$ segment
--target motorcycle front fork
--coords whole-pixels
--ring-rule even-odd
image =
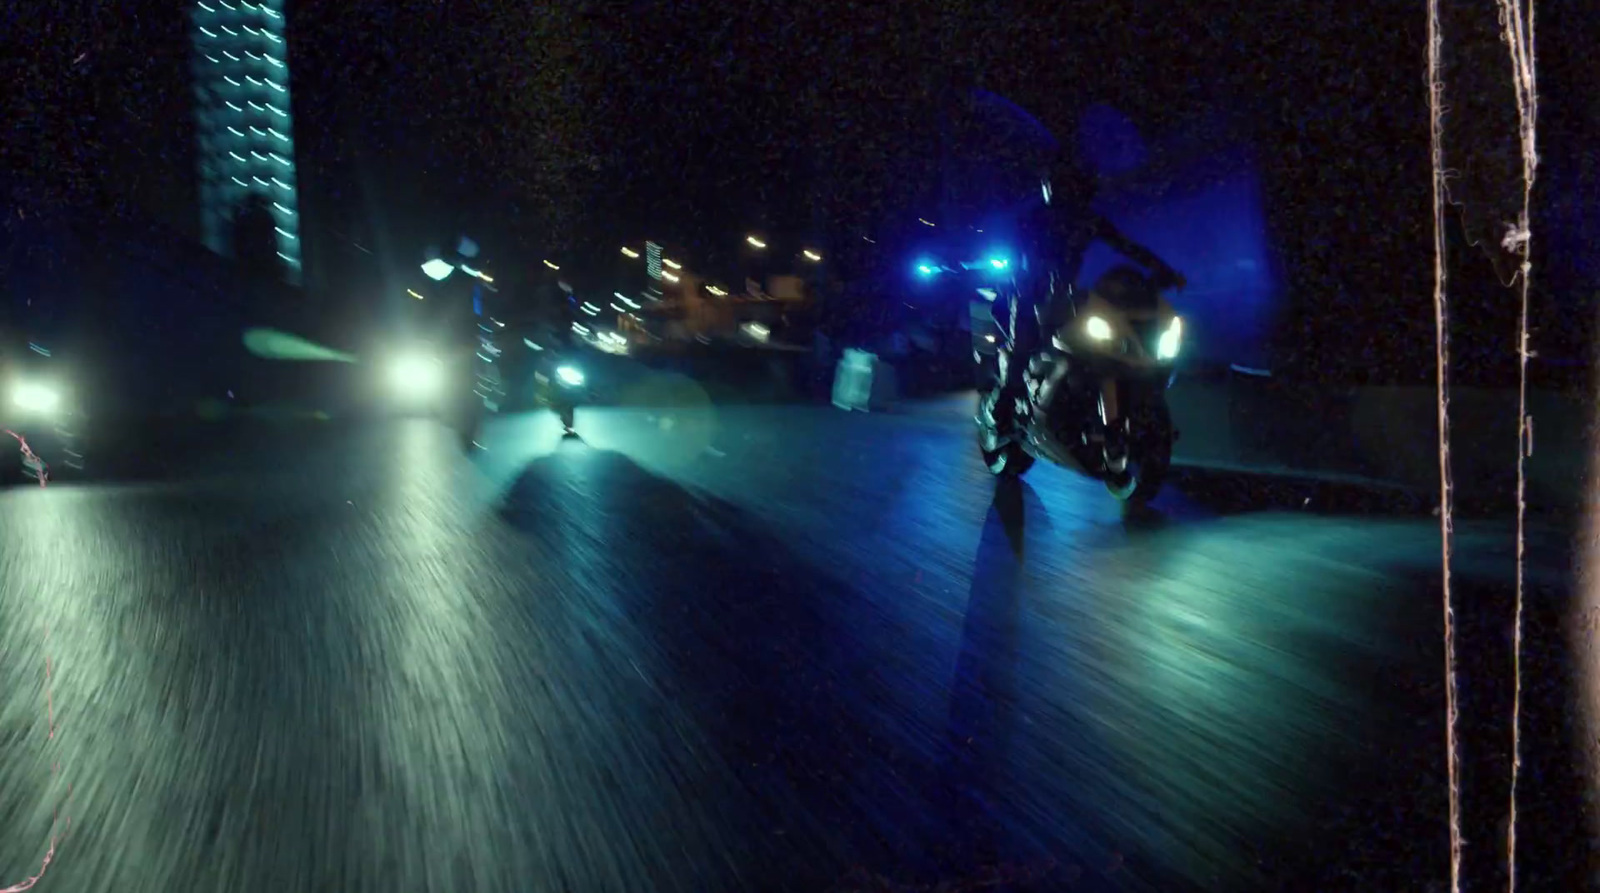
[[[1109,431],[1115,430],[1119,427],[1120,417],[1120,410],[1118,398],[1118,381],[1113,378],[1104,378],[1100,384],[1098,402],[1099,420],[1104,430]]]

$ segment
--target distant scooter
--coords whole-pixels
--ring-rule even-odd
[[[536,380],[540,386],[540,401],[556,412],[563,427],[563,436],[576,438],[575,421],[575,410],[586,391],[586,376],[580,368],[573,364],[559,361],[550,374],[536,373]]]

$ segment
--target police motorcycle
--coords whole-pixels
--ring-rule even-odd
[[[1019,477],[1041,458],[1102,482],[1115,499],[1140,505],[1158,494],[1171,463],[1174,444],[1178,437],[1166,399],[1182,344],[1183,321],[1163,295],[1159,280],[1129,265],[1107,271],[1088,291],[1060,296],[1062,324],[1043,334],[1031,356],[1014,357],[1011,335],[1017,306],[1015,278],[1009,277],[980,290],[984,299],[973,306],[973,344],[979,379],[978,446],[984,465],[996,476]],[[1025,397],[1016,408],[1011,432],[1002,431],[994,413],[1009,362],[1025,362]]]

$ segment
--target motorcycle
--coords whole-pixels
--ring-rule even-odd
[[[578,366],[568,362],[558,362],[548,376],[542,372],[536,373],[535,380],[540,385],[539,402],[556,412],[563,427],[564,437],[575,437],[575,411],[578,403],[582,400],[586,386],[586,376]]]
[[[1166,400],[1182,341],[1182,321],[1153,278],[1132,267],[1122,266],[1107,272],[1091,289],[1064,302],[1069,319],[1053,331],[1043,331],[1039,348],[1028,357],[1014,357],[1009,319],[1017,302],[988,291],[991,303],[987,313],[974,312],[974,357],[979,369],[978,448],[986,466],[996,476],[1019,477],[1041,458],[1103,482],[1113,498],[1140,505],[1156,497],[1170,466],[1177,436]],[[1018,401],[1011,432],[1001,431],[994,413],[1010,362],[1025,362],[1026,398]]]
[[[81,431],[86,418],[76,392],[69,385],[64,371],[52,351],[29,341],[27,348],[0,352],[0,426],[0,484],[22,479],[40,484],[84,469],[84,438]]]
[[[462,429],[465,439],[472,443],[488,415],[539,407],[551,409],[557,414],[566,437],[576,437],[575,424],[576,407],[587,398],[587,377],[579,365],[567,358],[562,339],[553,337],[548,331],[518,329],[504,340],[509,344],[521,335],[521,343],[532,353],[512,355],[504,352],[495,342],[503,339],[486,339],[480,347],[478,371],[473,389],[465,399],[466,411]]]

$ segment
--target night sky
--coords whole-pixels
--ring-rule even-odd
[[[341,247],[354,241],[395,263],[410,260],[422,243],[469,229],[507,266],[533,268],[544,255],[559,256],[575,277],[604,278],[619,243],[651,235],[713,264],[749,229],[835,246],[939,210],[939,114],[952,90],[975,85],[1008,97],[1063,134],[1091,104],[1123,112],[1152,145],[1168,143],[1221,114],[1242,129],[1261,182],[1267,249],[1282,281],[1271,340],[1277,357],[1310,373],[1348,379],[1428,380],[1434,352],[1424,4],[1319,1],[1242,7],[1237,4],[960,3],[905,0],[894,3],[751,4],[423,2],[419,0],[303,0],[291,7],[291,58],[299,157],[312,253],[343,287],[360,280],[362,258]],[[138,0],[129,3],[13,4],[4,32],[29,35],[27,53],[6,54],[13,133],[4,150],[8,166],[100,196],[120,194],[181,231],[194,229],[190,115],[184,83],[188,39],[179,3]],[[1554,251],[1535,311],[1549,357],[1578,357],[1591,336],[1595,265],[1576,256],[1594,227],[1596,176],[1579,137],[1598,132],[1595,106],[1572,101],[1580,84],[1574,14],[1555,5],[1539,19],[1543,199],[1561,231],[1538,248]],[[1452,131],[1473,153],[1453,160],[1481,221],[1500,216],[1515,163],[1504,52],[1453,56]],[[1457,250],[1459,349],[1466,378],[1497,382],[1513,371],[1514,294],[1499,287],[1483,253]],[[857,267],[904,263],[844,252]],[[1465,36],[1483,17],[1446,23]]]

